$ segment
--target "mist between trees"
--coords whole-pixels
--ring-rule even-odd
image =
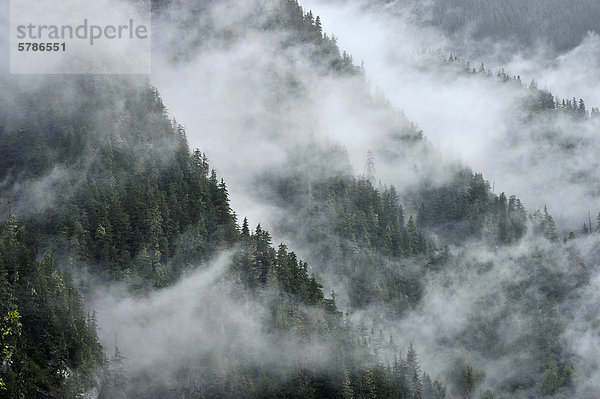
[[[53,397],[226,397],[403,397],[410,398],[597,397],[597,317],[599,256],[594,183],[597,119],[581,112],[582,103],[553,96],[548,89],[512,78],[521,72],[476,70],[446,53],[419,52],[419,57],[405,55],[440,33],[404,19],[402,46],[383,63],[363,67],[344,51],[316,12],[304,11],[295,1],[264,2],[155,2],[155,24],[164,34],[157,38],[151,79],[110,77],[3,78],[0,108],[0,182],[2,213],[0,264],[3,344],[2,379],[7,397],[46,395]],[[375,39],[381,34],[371,23],[372,11],[336,3],[330,10],[345,13]],[[382,90],[374,89],[373,76],[397,76]],[[458,143],[448,149],[443,132]],[[565,193],[578,200],[565,204]],[[382,48],[373,40],[374,55]]]

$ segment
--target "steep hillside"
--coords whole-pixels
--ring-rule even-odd
[[[161,53],[154,79],[180,82],[170,111],[149,79],[136,77],[92,76],[5,77],[0,82],[0,321],[1,342],[0,397],[201,398],[240,397],[441,399],[445,398],[592,397],[597,393],[595,351],[587,351],[597,334],[598,235],[591,231],[568,235],[556,224],[549,208],[527,209],[515,195],[497,192],[484,176],[441,152],[420,128],[369,85],[366,70],[338,48],[336,38],[323,31],[320,18],[294,0],[242,1],[153,1],[157,26],[163,28],[155,43]],[[513,84],[523,90],[521,119],[514,121],[515,139],[554,143],[548,133],[565,118],[587,126],[595,120],[580,101],[558,101],[548,92],[502,73],[497,84]],[[484,68],[478,71],[447,57],[436,68],[457,67],[454,76],[494,80]],[[188,129],[171,118],[179,112],[194,121]],[[232,209],[234,201],[255,212],[247,216]],[[235,184],[227,182],[212,167],[226,170]],[[570,152],[582,143],[562,142]],[[361,174],[355,160],[367,156]]]
[[[346,322],[336,308],[335,298],[325,299],[321,284],[309,273],[307,264],[282,245],[274,249],[269,233],[259,226],[251,233],[246,219],[239,227],[235,213],[230,209],[226,185],[211,172],[205,156],[198,151],[190,152],[182,127],[169,120],[156,90],[145,84],[112,79],[60,78],[24,95],[12,86],[21,103],[32,103],[19,116],[3,113],[3,163],[3,199],[11,216],[3,226],[2,276],[3,280],[5,348],[3,379],[8,397],[31,396],[39,392],[58,397],[70,397],[89,389],[100,391],[102,397],[174,397],[184,393],[193,397],[230,396],[242,392],[251,397],[280,394],[290,396],[301,383],[309,396],[340,395],[344,392],[410,392],[401,380],[406,372],[398,363],[393,370],[384,368],[357,328]],[[167,381],[153,380],[151,369],[126,370],[127,348],[104,354],[97,338],[97,323],[93,312],[86,317],[83,302],[71,282],[70,272],[77,274],[79,287],[88,295],[107,283],[122,282],[132,297],[142,299],[183,283],[191,272],[212,260],[219,252],[233,249],[231,259],[217,285],[234,298],[232,306],[243,308],[249,303],[261,311],[253,318],[268,346],[255,354],[238,339],[199,353],[184,362]],[[291,345],[309,346],[317,339],[328,346],[327,355],[280,362],[276,373],[264,354]],[[46,100],[37,95],[67,84],[78,99],[55,97],[48,115],[31,117]],[[18,215],[18,225],[12,215],[13,209]],[[27,149],[19,147],[25,139]],[[213,374],[225,366],[220,375]],[[42,261],[34,260],[45,253]]]

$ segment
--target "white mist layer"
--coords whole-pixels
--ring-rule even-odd
[[[562,229],[579,231],[587,217],[587,211],[598,214],[597,188],[590,189],[588,181],[573,181],[578,174],[599,175],[600,169],[594,160],[600,148],[600,142],[589,133],[600,131],[598,123],[580,124],[564,119],[559,127],[559,136],[587,143],[584,148],[577,147],[577,154],[560,152],[557,144],[546,153],[545,144],[527,140],[535,126],[523,126],[518,123],[524,115],[517,105],[527,92],[507,85],[502,85],[493,79],[477,78],[442,72],[437,68],[424,68],[421,52],[459,47],[440,32],[415,25],[409,7],[402,12],[397,8],[371,7],[365,2],[341,2],[322,0],[307,0],[302,3],[323,19],[324,30],[338,34],[340,46],[353,54],[356,60],[364,60],[368,79],[383,90],[394,106],[402,109],[423,128],[425,136],[442,149],[456,155],[496,186],[496,193],[503,192],[518,195],[530,211],[547,205]],[[471,59],[476,69],[483,61],[496,72],[502,66],[512,75],[520,75],[524,84],[535,78],[540,88],[546,87],[559,98],[584,98],[589,109],[600,104],[600,36],[591,33],[577,48],[548,60],[548,52],[541,48],[529,55],[518,52],[507,54],[497,46],[491,46],[484,59]],[[517,134],[525,138],[519,147],[511,147],[510,142]],[[499,58],[511,60],[507,63],[498,65]],[[456,54],[468,60],[469,54]],[[575,196],[578,201],[564,201]]]

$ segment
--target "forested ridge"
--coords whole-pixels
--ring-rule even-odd
[[[533,0],[519,1],[510,0],[499,3],[494,3],[475,0],[448,0],[415,5],[417,14],[423,23],[439,27],[449,34],[459,36],[472,36],[479,40],[503,40],[533,47],[541,43],[546,43],[558,51],[565,51],[577,46],[588,32],[599,32],[598,22],[592,17],[599,12],[597,3],[589,0],[577,0],[567,4],[556,0],[541,2]],[[564,30],[555,27],[564,25]]]
[[[458,76],[492,82],[499,87],[507,86],[520,95],[514,108],[520,112],[510,126],[515,130],[504,144],[513,149],[524,143],[532,144],[536,148],[545,147],[541,154],[547,154],[550,159],[550,153],[563,155],[569,159],[569,163],[575,163],[579,156],[578,149],[592,144],[587,131],[595,131],[600,115],[599,108],[588,105],[583,98],[561,98],[553,94],[547,87],[542,87],[534,78],[528,83],[521,80],[521,76],[512,74],[503,68],[493,71],[482,63],[476,68],[474,64],[451,53],[439,51],[425,55],[427,67],[443,67]],[[581,215],[581,228],[563,233],[561,237],[565,240],[599,231],[597,208],[590,208],[586,214]],[[583,168],[573,171],[567,168],[564,173],[573,182],[584,181],[590,177],[589,172]],[[521,161],[536,164],[536,156],[531,153]],[[598,193],[595,185],[591,184],[589,189],[593,194]],[[537,209],[537,215],[541,214],[543,210]]]
[[[496,264],[509,263],[514,270],[529,270],[524,280],[504,282],[492,292],[479,298],[468,328],[459,336],[452,336],[468,351],[451,359],[448,374],[450,397],[469,395],[482,388],[486,370],[476,370],[468,353],[473,352],[498,360],[518,353],[522,358],[521,370],[538,369],[534,374],[515,371],[506,374],[503,389],[511,393],[532,388],[545,395],[568,391],[573,373],[569,351],[558,338],[564,333],[558,306],[571,293],[588,283],[589,276],[580,255],[572,248],[568,249],[572,257],[568,271],[554,269],[563,261],[558,254],[541,249],[514,259],[511,255],[500,255],[496,260],[483,261],[465,251],[448,250],[470,240],[498,250],[506,245],[508,254],[529,234],[527,241],[539,240],[553,246],[559,238],[554,220],[546,208],[529,214],[516,197],[492,193],[489,183],[482,176],[458,166],[453,179],[443,187],[423,185],[420,191],[411,195],[412,203],[405,204],[412,214],[405,211],[393,186],[375,186],[366,176],[355,177],[346,175],[343,167],[336,176],[313,181],[305,176],[294,175],[283,178],[266,178],[277,194],[274,202],[286,210],[288,217],[280,222],[280,232],[299,244],[312,263],[321,264],[320,273],[334,278],[345,291],[347,310],[371,309],[375,336],[387,327],[384,320],[391,315],[408,314],[421,304],[430,279],[479,279],[494,278]],[[503,323],[512,324],[511,311],[532,322],[532,329],[526,328],[519,339],[533,341],[534,345],[516,345],[495,334]],[[484,315],[495,295],[507,300],[507,308]],[[344,159],[344,152],[331,147],[328,152],[329,162],[335,154]]]
[[[2,394],[11,397],[32,396],[39,392],[59,397],[69,397],[102,381],[100,393],[104,398],[136,393],[118,383],[122,378],[118,353],[105,355],[98,341],[94,313],[86,314],[81,297],[74,288],[69,273],[84,270],[95,277],[93,281],[124,281],[135,296],[176,283],[183,273],[210,259],[219,251],[229,248],[238,249],[229,271],[241,281],[237,295],[250,295],[266,303],[273,313],[265,328],[274,337],[299,328],[310,336],[323,334],[336,342],[336,352],[346,366],[328,376],[315,375],[309,370],[288,370],[285,377],[257,367],[245,366],[233,367],[220,383],[218,391],[197,393],[197,397],[245,394],[251,397],[282,394],[289,396],[297,394],[296,383],[307,385],[302,397],[341,396],[343,392],[388,392],[389,397],[411,392],[404,384],[404,362],[399,360],[392,370],[384,367],[366,343],[366,331],[361,333],[343,319],[333,299],[326,299],[319,282],[309,273],[307,264],[282,245],[274,249],[269,233],[258,226],[251,232],[246,219],[239,225],[235,214],[230,208],[226,184],[210,168],[206,158],[199,150],[189,151],[183,127],[170,120],[156,90],[147,86],[132,86],[126,90],[107,81],[105,86],[83,78],[77,83],[93,104],[79,103],[90,119],[78,119],[79,108],[59,121],[48,120],[48,126],[24,113],[19,129],[3,131],[9,139],[2,143],[2,152],[14,157],[15,142],[25,142],[36,151],[23,151],[24,157],[6,159],[3,178],[42,184],[59,160],[66,173],[45,195],[54,195],[54,204],[38,211],[23,208],[15,199],[20,191],[10,190],[4,193],[9,219],[3,226],[3,286],[5,329],[9,329]],[[144,389],[144,397],[164,397],[160,386],[149,384]],[[124,94],[124,105],[115,110],[112,102],[97,101],[102,94],[114,100],[116,95]],[[99,130],[94,116],[102,116],[115,124]],[[196,387],[187,385],[184,378],[177,391],[195,392]],[[75,106],[67,99],[53,103],[56,108]],[[213,378],[210,365],[204,367],[205,378]],[[396,223],[395,235],[405,229]],[[353,357],[357,349],[363,353],[358,360]],[[104,93],[104,87],[112,87],[111,95]],[[306,314],[301,305],[314,309]],[[320,309],[318,319],[311,313]],[[293,378],[294,382],[287,386],[286,379]],[[379,196],[368,184],[372,195]],[[273,298],[272,289],[279,291]]]
[[[583,98],[560,98],[554,95],[546,88],[542,88],[538,87],[538,83],[533,79],[528,83],[522,81],[520,75],[514,75],[502,68],[496,71],[486,68],[485,64],[481,63],[478,67],[475,67],[472,62],[460,58],[452,53],[448,53],[442,51],[438,51],[429,55],[428,59],[432,60],[436,64],[454,67],[456,72],[462,75],[495,79],[501,83],[510,84],[522,89],[527,93],[523,101],[523,105],[530,113],[530,118],[534,118],[538,113],[545,117],[551,114],[570,117],[574,120],[586,120],[590,118],[596,118],[600,116],[600,110],[596,107],[587,108]]]
[[[376,157],[368,151],[363,174],[353,173],[345,147],[314,142],[288,156],[285,170],[268,170],[253,187],[278,211],[269,216],[280,243],[256,220],[251,221],[231,208],[228,186],[200,149],[191,149],[184,127],[172,118],[157,89],[143,78],[75,76],[49,78],[30,86],[16,80],[3,82],[7,94],[0,104],[0,236],[0,397],[13,398],[238,398],[403,398],[418,399],[519,397],[546,396],[567,397],[574,393],[574,354],[564,339],[566,314],[571,302],[590,281],[590,270],[578,248],[560,237],[550,209],[527,210],[515,195],[495,192],[483,175],[457,163],[447,165],[449,178],[444,181],[425,180],[403,191],[376,178]],[[85,304],[87,298],[112,292],[95,290],[100,286],[117,287],[135,301],[145,302],[177,290],[191,277],[213,272],[224,253],[227,265],[206,290],[205,302],[196,304],[187,318],[201,318],[202,331],[228,338],[211,348],[189,348],[189,355],[158,371],[135,367],[115,332],[114,345],[102,346],[96,311]],[[322,30],[320,18],[302,9],[296,0],[281,0],[276,12],[261,20],[261,28],[287,31],[283,47],[301,44],[320,74],[362,78],[364,71]],[[432,316],[415,317],[416,312],[427,311],[432,293],[440,303],[466,294],[471,305],[460,328],[435,320],[440,329],[423,333],[439,336],[431,348],[416,347],[412,342],[416,330]],[[562,110],[576,118],[590,118],[582,101],[560,101],[531,84],[528,108],[533,118],[550,118]],[[430,146],[417,126],[395,110],[389,128],[394,144],[409,150]],[[227,322],[227,311],[247,316],[238,331]],[[421,351],[440,360],[432,372],[421,365]],[[197,2],[190,11],[189,25],[211,2]],[[218,43],[230,42],[238,31],[215,31]],[[388,111],[392,107],[372,96],[363,101]],[[186,55],[180,43],[172,48],[174,60]],[[294,95],[302,91],[290,78],[286,83]],[[157,13],[172,2],[155,1]],[[203,31],[191,45],[201,47]],[[465,294],[463,283],[478,288]],[[229,307],[218,305],[225,297]]]

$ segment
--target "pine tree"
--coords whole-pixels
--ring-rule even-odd
[[[246,217],[245,217],[242,224],[241,233],[242,237],[247,238],[251,237],[250,236],[248,221]]]
[[[406,230],[408,245],[409,250],[411,254],[418,254],[424,250],[424,240],[420,233],[412,216],[411,215],[407,224]]]
[[[377,391],[377,387],[376,387],[374,379],[372,370],[369,368],[367,368],[364,373],[364,393],[363,397],[366,399],[376,399],[377,397],[376,393]]]
[[[578,109],[577,107],[578,115],[582,118],[583,118],[587,116],[587,112],[585,104],[583,99],[580,99],[578,103]]]
[[[342,392],[341,394],[343,399],[354,399],[354,393],[351,382],[350,375],[350,374],[346,365],[342,363]]]
[[[433,384],[431,380],[431,379],[427,373],[423,373],[422,382],[423,380],[423,388],[422,399],[434,399],[434,391]]]
[[[322,28],[320,16],[317,16],[315,20],[315,25],[316,31],[318,34],[320,39],[322,36]]]
[[[529,89],[532,90],[537,90],[538,88],[536,81],[533,79],[532,79],[529,85]]]
[[[552,216],[548,211],[545,205],[543,212],[537,211],[533,213],[532,218],[534,222],[534,227],[536,232],[543,235],[543,236],[552,241],[558,241],[558,235],[555,223]]]
[[[433,382],[434,399],[446,399],[446,391],[447,391],[446,387],[441,384],[438,380],[437,380]]]
[[[411,394],[411,398],[416,399],[421,399],[423,390],[422,382],[420,377],[421,373],[420,366],[418,360],[416,351],[411,341],[408,349],[406,357],[406,363],[408,375],[408,381],[409,387]]]
[[[366,180],[370,182],[374,185],[376,180],[375,179],[375,162],[373,153],[370,149],[367,154],[367,158],[365,162],[364,170],[363,175]]]
[[[476,378],[473,369],[471,365],[467,365],[463,371],[463,384],[465,393],[467,398],[471,398],[473,394],[476,387]]]

